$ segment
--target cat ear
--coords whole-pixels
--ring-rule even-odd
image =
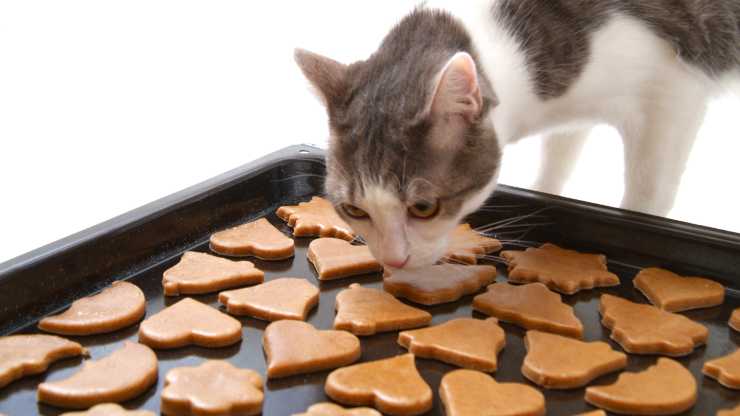
[[[317,94],[327,107],[336,105],[343,96],[346,88],[346,74],[347,66],[331,59],[309,51],[301,49],[296,49],[294,53],[294,58],[304,75],[313,86]]]
[[[472,57],[467,52],[457,52],[446,64],[438,76],[432,99],[430,111],[433,116],[446,117],[450,115],[459,115],[469,122],[477,121],[481,113],[483,104],[476,65]]]

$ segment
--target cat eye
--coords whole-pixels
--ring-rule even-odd
[[[408,211],[410,215],[416,218],[423,219],[428,219],[434,217],[438,213],[439,209],[439,201],[430,202],[428,201],[420,201],[408,207]]]
[[[369,217],[368,216],[368,214],[363,210],[353,205],[349,204],[342,204],[341,206],[345,213],[349,216],[353,218],[360,219]]]

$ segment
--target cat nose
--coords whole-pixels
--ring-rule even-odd
[[[409,256],[404,257],[406,258],[392,258],[384,259],[384,263],[388,266],[390,267],[399,269],[404,267],[408,262],[409,258]]]

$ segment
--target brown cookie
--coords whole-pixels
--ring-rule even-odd
[[[263,217],[258,220],[212,234],[210,238],[210,248],[215,252],[223,255],[240,256],[253,256],[265,260],[280,260],[294,257],[294,241],[282,233]]]
[[[57,381],[41,383],[38,387],[38,401],[59,407],[81,409],[104,403],[119,403],[133,398],[143,393],[156,383],[158,372],[158,361],[156,356],[150,348],[141,344],[126,341],[120,349],[97,361],[87,361],[80,370],[68,378]]]
[[[586,388],[585,399],[588,403],[614,413],[636,415],[664,415],[680,413],[692,407],[697,399],[697,384],[692,374],[677,361],[667,358],[659,358],[656,364],[640,372],[622,372],[614,384],[602,386],[591,386]]]
[[[465,264],[477,264],[477,256],[497,252],[503,247],[498,239],[488,237],[472,229],[470,224],[465,223],[457,226],[450,235],[449,239],[447,252],[445,256],[448,260]]]
[[[328,330],[317,330],[309,323],[291,320],[282,320],[269,324],[263,333],[263,346],[266,356],[268,378],[276,378],[331,369],[351,364],[358,360],[361,354],[360,341],[356,336],[346,331]]]
[[[373,406],[384,414],[395,415],[418,415],[426,412],[432,408],[433,398],[431,389],[421,377],[416,368],[413,354],[405,354],[400,356],[357,364],[335,370],[327,377],[325,384],[325,393],[334,400],[347,405],[366,405]]]
[[[87,351],[79,344],[57,336],[36,334],[38,335],[15,335],[0,337],[0,389],[13,381],[26,376],[45,372],[52,363],[65,358],[87,355]]]
[[[517,286],[506,283],[496,283],[488,287],[488,291],[475,297],[473,301],[473,309],[497,318],[502,321],[512,323],[527,329],[536,329],[578,338],[582,338],[583,330],[583,325],[575,315],[572,307],[562,302],[560,295],[551,291],[542,283],[535,283]]]
[[[444,406],[446,416],[470,416],[491,415],[524,416],[541,416],[545,414],[545,400],[543,395],[535,389],[522,383],[499,383],[492,377],[484,373],[472,370],[462,369],[449,372],[442,378],[439,389],[440,398]]]
[[[314,308],[319,302],[319,289],[303,278],[279,278],[253,287],[221,292],[219,296],[219,302],[225,305],[229,313],[236,315],[245,315],[264,320],[273,321],[284,319],[305,320],[310,310]]]
[[[258,269],[250,261],[234,261],[222,258],[205,253],[195,252],[185,252],[179,263],[164,272],[163,279],[164,294],[168,296],[175,296],[183,294],[200,294],[214,292],[225,289],[261,283],[264,279],[264,272]]]
[[[382,266],[373,256],[367,246],[360,246],[352,245],[347,241],[335,238],[320,238],[310,242],[307,254],[308,260],[312,263],[317,272],[319,280],[330,280],[370,273],[382,271]]]
[[[618,276],[608,271],[606,264],[606,256],[599,254],[587,254],[561,248],[553,244],[547,243],[538,248],[528,248],[523,251],[501,251],[501,256],[509,261],[508,269],[509,273],[508,279],[512,282],[521,283],[541,282],[553,290],[566,294],[573,294],[581,290],[602,287],[616,286],[620,284]]]
[[[309,407],[306,412],[292,415],[295,416],[382,416],[380,413],[373,409],[364,407],[360,408],[347,409],[332,403],[324,402],[326,403],[321,403],[315,404]]]
[[[573,416],[607,416],[606,412],[605,412],[602,410],[597,410],[589,412],[583,413],[581,413]]]
[[[118,281],[96,295],[80,299],[72,303],[69,309],[60,314],[44,318],[39,322],[38,327],[44,331],[64,335],[88,335],[112,332],[136,324],[146,313],[146,300],[144,294],[136,285],[123,281]]]
[[[523,362],[521,370],[523,375],[536,384],[549,389],[567,389],[585,386],[593,380],[603,375],[625,368],[627,364],[627,356],[623,353],[613,350],[606,342],[585,342],[564,336],[534,330],[526,332],[525,341],[527,354]]]
[[[261,413],[264,396],[263,391],[263,382],[261,376],[253,370],[236,368],[226,361],[216,360],[209,360],[196,367],[182,367],[171,370],[167,373],[163,390],[161,396],[161,410],[163,414],[171,416],[240,415],[246,416],[257,415]]]
[[[740,416],[740,405],[739,405],[732,409],[730,409],[720,410],[717,414],[717,416]]]
[[[716,379],[719,383],[728,388],[735,389],[740,389],[740,349],[736,349],[735,352],[728,355],[705,362],[702,371],[707,376]]]
[[[354,239],[355,235],[350,226],[343,220],[339,216],[330,202],[323,198],[317,197],[313,197],[309,202],[302,202],[295,206],[282,206],[276,212],[277,216],[287,222],[289,226],[293,227],[293,235],[299,237],[310,237],[314,236],[327,237],[334,237],[350,241]]]
[[[365,288],[355,283],[337,294],[335,307],[337,312],[334,323],[334,329],[347,330],[356,335],[372,335],[379,332],[395,331],[402,329],[414,328],[428,325],[432,317],[428,312],[404,304],[389,294],[372,288]]]
[[[706,327],[693,321],[682,315],[667,312],[650,305],[634,303],[612,295],[606,294],[601,295],[600,310],[603,325],[612,331],[611,338],[620,344],[628,353],[639,354],[656,354],[672,356],[681,356],[689,354],[698,346],[706,343],[709,333]]]
[[[737,331],[740,331],[740,308],[736,308],[732,313],[729,321],[728,322],[729,326],[733,329]]]
[[[404,298],[420,304],[431,305],[456,301],[462,297],[479,291],[483,287],[495,281],[497,273],[495,266],[481,265],[462,265],[442,264],[413,269],[401,269],[388,272],[383,281],[384,290],[397,297]]]
[[[505,347],[505,334],[495,318],[490,318],[483,320],[468,318],[457,318],[432,327],[400,332],[397,342],[418,357],[438,360],[443,362],[462,367],[481,371],[492,372],[497,369],[497,355]]]
[[[720,284],[708,279],[697,277],[684,277],[664,269],[656,268],[648,268],[640,271],[633,281],[634,286],[647,297],[650,302],[661,309],[671,312],[676,312],[694,309],[712,307],[723,303],[726,289]]]
[[[119,405],[111,403],[97,405],[86,411],[78,412],[70,412],[64,413],[60,416],[155,416],[154,412],[145,411],[127,410]]]
[[[240,341],[242,337],[242,326],[239,321],[207,305],[186,297],[142,322],[139,329],[139,342],[158,349],[169,349],[192,345],[204,347],[224,347]]]

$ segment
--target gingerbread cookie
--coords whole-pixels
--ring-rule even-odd
[[[664,269],[656,268],[648,268],[640,271],[633,281],[634,286],[647,297],[650,302],[661,309],[671,312],[676,312],[700,308],[705,308],[720,305],[724,302],[725,288],[720,284],[708,279],[697,277],[684,277]]]
[[[326,403],[321,403],[315,404],[309,407],[306,412],[292,415],[294,416],[382,416],[380,413],[373,409],[364,407],[360,408],[347,409],[332,403],[324,402]]]
[[[457,318],[432,327],[400,332],[397,342],[418,357],[438,360],[443,362],[462,367],[481,371],[492,372],[497,369],[497,355],[505,347],[505,334],[495,318],[490,318],[483,320],[468,318]]]
[[[706,327],[691,320],[685,316],[667,312],[650,305],[634,303],[612,295],[605,294],[601,296],[600,309],[603,325],[612,331],[611,338],[620,344],[627,352],[635,354],[656,354],[674,356],[681,356],[689,354],[698,346],[704,344],[707,340],[709,333]]]
[[[740,331],[740,308],[736,308],[732,313],[730,319],[728,323],[731,328],[737,331]]]
[[[86,411],[78,412],[70,412],[64,413],[60,416],[155,416],[154,412],[145,411],[127,410],[119,405],[111,403],[97,405]]]
[[[277,216],[287,222],[289,226],[293,227],[293,235],[299,237],[310,237],[314,236],[327,237],[334,237],[350,241],[354,239],[355,235],[349,225],[339,217],[331,203],[325,199],[318,197],[313,197],[309,202],[302,202],[295,206],[282,206],[276,212]]]
[[[242,415],[247,416],[261,414],[264,396],[263,391],[263,382],[261,376],[253,370],[236,368],[226,361],[216,360],[209,360],[196,367],[183,367],[170,370],[166,375],[164,388],[161,395],[161,409],[162,413],[169,416]]]
[[[361,357],[360,340],[354,335],[346,331],[328,330],[317,330],[309,323],[291,320],[282,320],[269,324],[263,333],[263,346],[266,356],[268,378],[276,378],[325,370],[332,369],[353,363]]]
[[[450,235],[449,239],[447,252],[445,256],[448,260],[465,264],[477,264],[477,256],[487,254],[499,251],[502,247],[501,242],[497,239],[488,237],[472,229],[470,225],[466,223],[457,226]]]
[[[588,403],[614,413],[637,415],[663,415],[680,413],[692,407],[697,399],[697,384],[692,374],[677,361],[667,358],[659,358],[656,364],[641,372],[622,372],[614,384],[602,386],[593,386],[586,388],[585,399]]]
[[[104,403],[117,403],[131,399],[143,393],[156,383],[158,372],[158,361],[156,355],[148,346],[126,341],[121,349],[116,350],[108,356],[96,361],[87,361],[81,370],[66,379],[50,382],[41,383],[38,387],[38,401],[59,407],[82,409]]]
[[[139,341],[153,348],[166,349],[176,348],[191,345],[206,347],[221,347],[231,345],[242,340],[242,326],[239,321],[207,305],[186,297],[142,322],[139,329]]]
[[[390,358],[357,364],[335,370],[326,378],[325,391],[328,396],[334,400],[347,405],[371,405],[383,413],[394,415],[418,415],[426,412],[432,408],[433,398],[431,389],[421,377],[416,368],[413,354],[406,354]]]
[[[545,400],[543,395],[535,389],[525,384],[517,383],[499,383],[487,374],[472,370],[462,369],[449,372],[442,378],[439,390],[440,398],[444,406],[446,415],[451,416],[509,415],[514,416],[540,416],[545,414]]]
[[[210,238],[210,249],[219,254],[234,256],[253,256],[265,260],[280,260],[294,257],[294,241],[282,233],[263,217],[255,221],[215,233]]]
[[[606,342],[585,342],[568,337],[533,330],[526,333],[525,340],[525,345],[528,352],[523,362],[521,370],[523,375],[536,384],[549,389],[566,389],[582,387],[600,376],[625,368],[627,364],[627,356],[623,353],[613,350]]]
[[[431,305],[456,301],[462,297],[477,292],[483,287],[495,281],[497,272],[495,266],[481,265],[474,265],[470,266],[462,265],[443,264],[414,269],[401,269],[388,272],[383,282],[384,290],[397,297],[404,298],[420,304]]]
[[[64,313],[44,318],[39,322],[38,327],[47,332],[64,335],[88,335],[112,332],[132,325],[139,321],[146,313],[146,300],[143,293],[136,285],[123,281],[118,281],[98,294],[77,300]]]
[[[13,335],[0,338],[0,389],[16,380],[29,375],[44,373],[52,363],[61,359],[83,355],[87,355],[87,351],[79,344],[57,336],[49,335]]]
[[[374,258],[367,246],[358,246],[352,245],[347,241],[335,238],[319,238],[310,243],[307,254],[308,259],[313,265],[317,272],[319,280],[330,280],[381,271],[383,266]]]
[[[336,295],[336,315],[334,323],[334,329],[347,330],[356,335],[372,335],[379,332],[393,331],[403,329],[414,328],[428,325],[432,317],[428,312],[404,304],[389,294],[372,288],[365,288],[357,284],[351,284],[348,289],[343,290]]]
[[[235,290],[220,292],[219,297],[219,302],[225,305],[229,313],[236,315],[247,315],[259,319],[270,321],[284,319],[305,320],[310,310],[314,308],[319,302],[319,289],[303,278],[279,278],[257,286]]]
[[[740,405],[739,405],[732,409],[730,409],[720,410],[717,414],[717,416],[740,416]]]
[[[716,379],[719,383],[728,388],[735,389],[740,389],[740,349],[736,349],[735,352],[728,355],[705,362],[702,371],[707,376]]]
[[[606,256],[599,254],[587,254],[561,248],[553,244],[547,243],[538,248],[528,248],[523,251],[501,251],[501,256],[509,261],[508,269],[509,273],[508,279],[512,282],[521,283],[541,282],[553,290],[566,294],[573,294],[581,290],[602,287],[616,286],[620,284],[618,276],[607,271]]]
[[[606,412],[605,412],[601,410],[597,410],[595,411],[588,412],[586,413],[582,413],[574,416],[607,416]]]
[[[561,301],[560,295],[551,291],[543,283],[535,283],[517,286],[506,283],[496,283],[489,286],[487,292],[475,297],[473,301],[473,309],[497,318],[502,321],[512,323],[527,329],[536,329],[578,338],[582,338],[583,330],[583,325],[575,315],[572,308]]]
[[[209,293],[225,289],[260,283],[264,281],[264,272],[258,269],[250,261],[233,261],[204,253],[194,252],[185,252],[179,263],[164,272],[163,277],[164,294],[168,296],[175,296],[183,294],[198,294]]]

